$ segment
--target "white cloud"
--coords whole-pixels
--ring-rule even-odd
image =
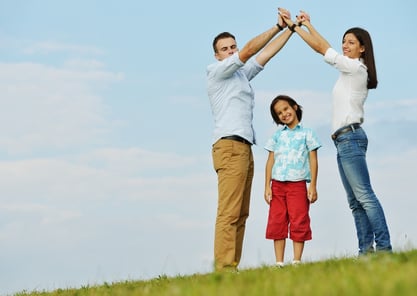
[[[409,121],[416,122],[417,120],[416,113],[417,115],[417,98],[397,98],[394,100],[390,98],[389,99],[381,100],[371,99],[366,102],[366,108],[367,122],[371,123],[384,122],[402,122]]]
[[[189,198],[188,191],[194,189],[197,195],[201,195],[199,189],[207,178],[204,174],[204,169],[199,169],[203,160],[196,157],[183,156],[172,153],[159,153],[133,148],[125,149],[100,149],[67,158],[63,156],[56,158],[42,158],[0,162],[0,186],[4,194],[3,201],[14,204],[17,200],[23,204],[28,203],[32,206],[35,199],[38,205],[45,205],[51,203],[79,205],[83,203],[94,202],[98,200],[105,202],[113,199],[122,200],[155,202],[171,200],[184,200]],[[206,163],[203,167],[210,166]],[[192,168],[193,174],[189,175]]]
[[[135,174],[133,175],[142,174],[151,171],[158,171],[158,175],[163,176],[167,174],[170,175],[169,171],[175,168],[184,168],[193,164],[196,162],[195,157],[187,156],[183,156],[173,152],[165,152],[149,151],[136,147],[130,148],[107,148],[97,149],[85,155],[81,156],[81,160],[90,163],[96,163],[100,166],[122,175]]]
[[[102,69],[104,69],[105,65],[103,62],[93,59],[87,59],[73,58],[73,59],[66,60],[64,64],[64,68],[69,69],[81,71],[82,70],[87,71],[91,71],[97,69],[97,70]]]
[[[206,163],[200,159],[168,153],[160,153],[133,148],[123,149],[99,149],[78,156],[21,160],[0,162],[0,185],[3,197],[0,212],[3,222],[0,226],[0,241],[3,250],[2,255],[8,258],[23,279],[15,287],[32,289],[37,278],[24,274],[29,267],[27,261],[18,258],[32,258],[29,264],[45,266],[40,273],[40,287],[45,288],[50,283],[60,286],[86,284],[89,279],[100,280],[95,272],[99,268],[104,280],[112,281],[125,279],[129,276],[154,277],[156,266],[159,273],[186,272],[195,267],[191,262],[184,265],[170,266],[191,252],[204,253],[208,244],[200,245],[209,238],[201,238],[197,244],[189,244],[191,249],[183,248],[180,252],[175,251],[187,238],[211,231],[216,199],[214,173]],[[180,172],[192,169],[192,173],[147,176],[146,169],[164,169]],[[51,274],[58,263],[66,266],[68,270],[84,270],[75,277],[69,275],[67,271]],[[165,245],[157,243],[162,235],[174,244],[171,252],[166,253]],[[13,274],[0,278],[2,287],[6,278],[13,279]],[[41,265],[46,257],[51,264]],[[138,174],[133,168],[140,168],[142,173]],[[43,277],[49,273],[48,280]],[[142,167],[139,160],[144,160]]]
[[[11,154],[27,153],[34,149],[47,148],[57,148],[70,147],[95,138],[107,132],[111,127],[111,122],[107,122],[106,115],[107,109],[101,97],[96,93],[100,88],[124,78],[121,74],[96,69],[96,65],[89,69],[78,70],[52,67],[47,65],[32,63],[20,63],[16,64],[0,63],[0,102],[2,106],[0,114],[3,123],[0,127],[0,144],[3,150]]]
[[[85,54],[97,55],[101,55],[104,53],[101,49],[91,46],[85,46],[69,44],[60,43],[51,41],[45,41],[43,42],[39,42],[29,46],[22,51],[26,54],[48,54],[58,52],[71,53],[80,54],[87,55]]]

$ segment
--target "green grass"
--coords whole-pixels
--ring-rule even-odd
[[[358,258],[351,258],[333,259],[296,266],[287,266],[281,269],[269,266],[263,266],[259,268],[242,270],[238,273],[216,273],[171,277],[162,276],[148,281],[129,281],[97,286],[88,286],[77,289],[60,289],[49,292],[43,291],[21,292],[14,295],[19,296],[63,296],[76,295],[80,296],[91,295],[103,296],[140,295],[158,296],[165,295],[173,296],[177,295],[186,296],[223,295],[230,296],[257,295],[261,296],[268,295],[321,295],[417,295],[417,250],[388,254],[376,254]]]

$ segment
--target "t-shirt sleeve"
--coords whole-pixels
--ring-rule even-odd
[[[324,58],[325,62],[332,65],[335,64],[336,60],[336,58],[338,54],[333,48],[328,48],[325,53]]]
[[[246,65],[242,62],[241,62],[239,58],[238,53],[236,53],[231,56],[221,61],[212,64],[207,67],[207,76],[211,79],[226,79],[232,76],[238,69]]]
[[[249,81],[253,79],[256,75],[264,69],[264,67],[259,64],[256,60],[256,59],[253,58],[246,62],[246,63],[243,67],[243,69]]]
[[[349,73],[354,73],[359,70],[360,67],[367,67],[358,59],[353,59],[340,54],[335,50],[332,48],[328,48],[324,56],[324,61],[337,69],[342,72]]]
[[[319,139],[317,135],[313,130],[309,130],[308,134],[307,135],[307,147],[309,151],[312,151],[317,149],[321,147],[322,146]]]
[[[274,150],[274,148],[276,143],[273,137],[269,138],[271,139],[268,139],[264,147],[264,149],[270,152],[273,152]]]

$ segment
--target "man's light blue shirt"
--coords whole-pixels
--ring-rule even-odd
[[[274,152],[274,163],[271,176],[273,180],[282,181],[298,181],[305,180],[310,183],[311,178],[309,158],[309,153],[312,151],[321,147],[319,140],[315,132],[311,128],[306,128],[299,124],[293,130],[286,126],[276,131],[272,137],[266,143],[265,148],[267,151]]]
[[[207,89],[212,111],[214,121],[213,144],[223,136],[237,135],[242,137],[254,144],[256,143],[255,134],[252,123],[253,118],[254,98],[254,92],[250,84],[250,80],[256,76],[264,68],[254,59],[250,59],[246,64],[239,60],[238,51],[235,54],[223,60],[212,64],[207,67]]]

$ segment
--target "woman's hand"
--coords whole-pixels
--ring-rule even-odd
[[[310,22],[310,18],[309,14],[304,11],[300,10],[300,14],[296,16],[298,24],[302,25],[304,21]]]

